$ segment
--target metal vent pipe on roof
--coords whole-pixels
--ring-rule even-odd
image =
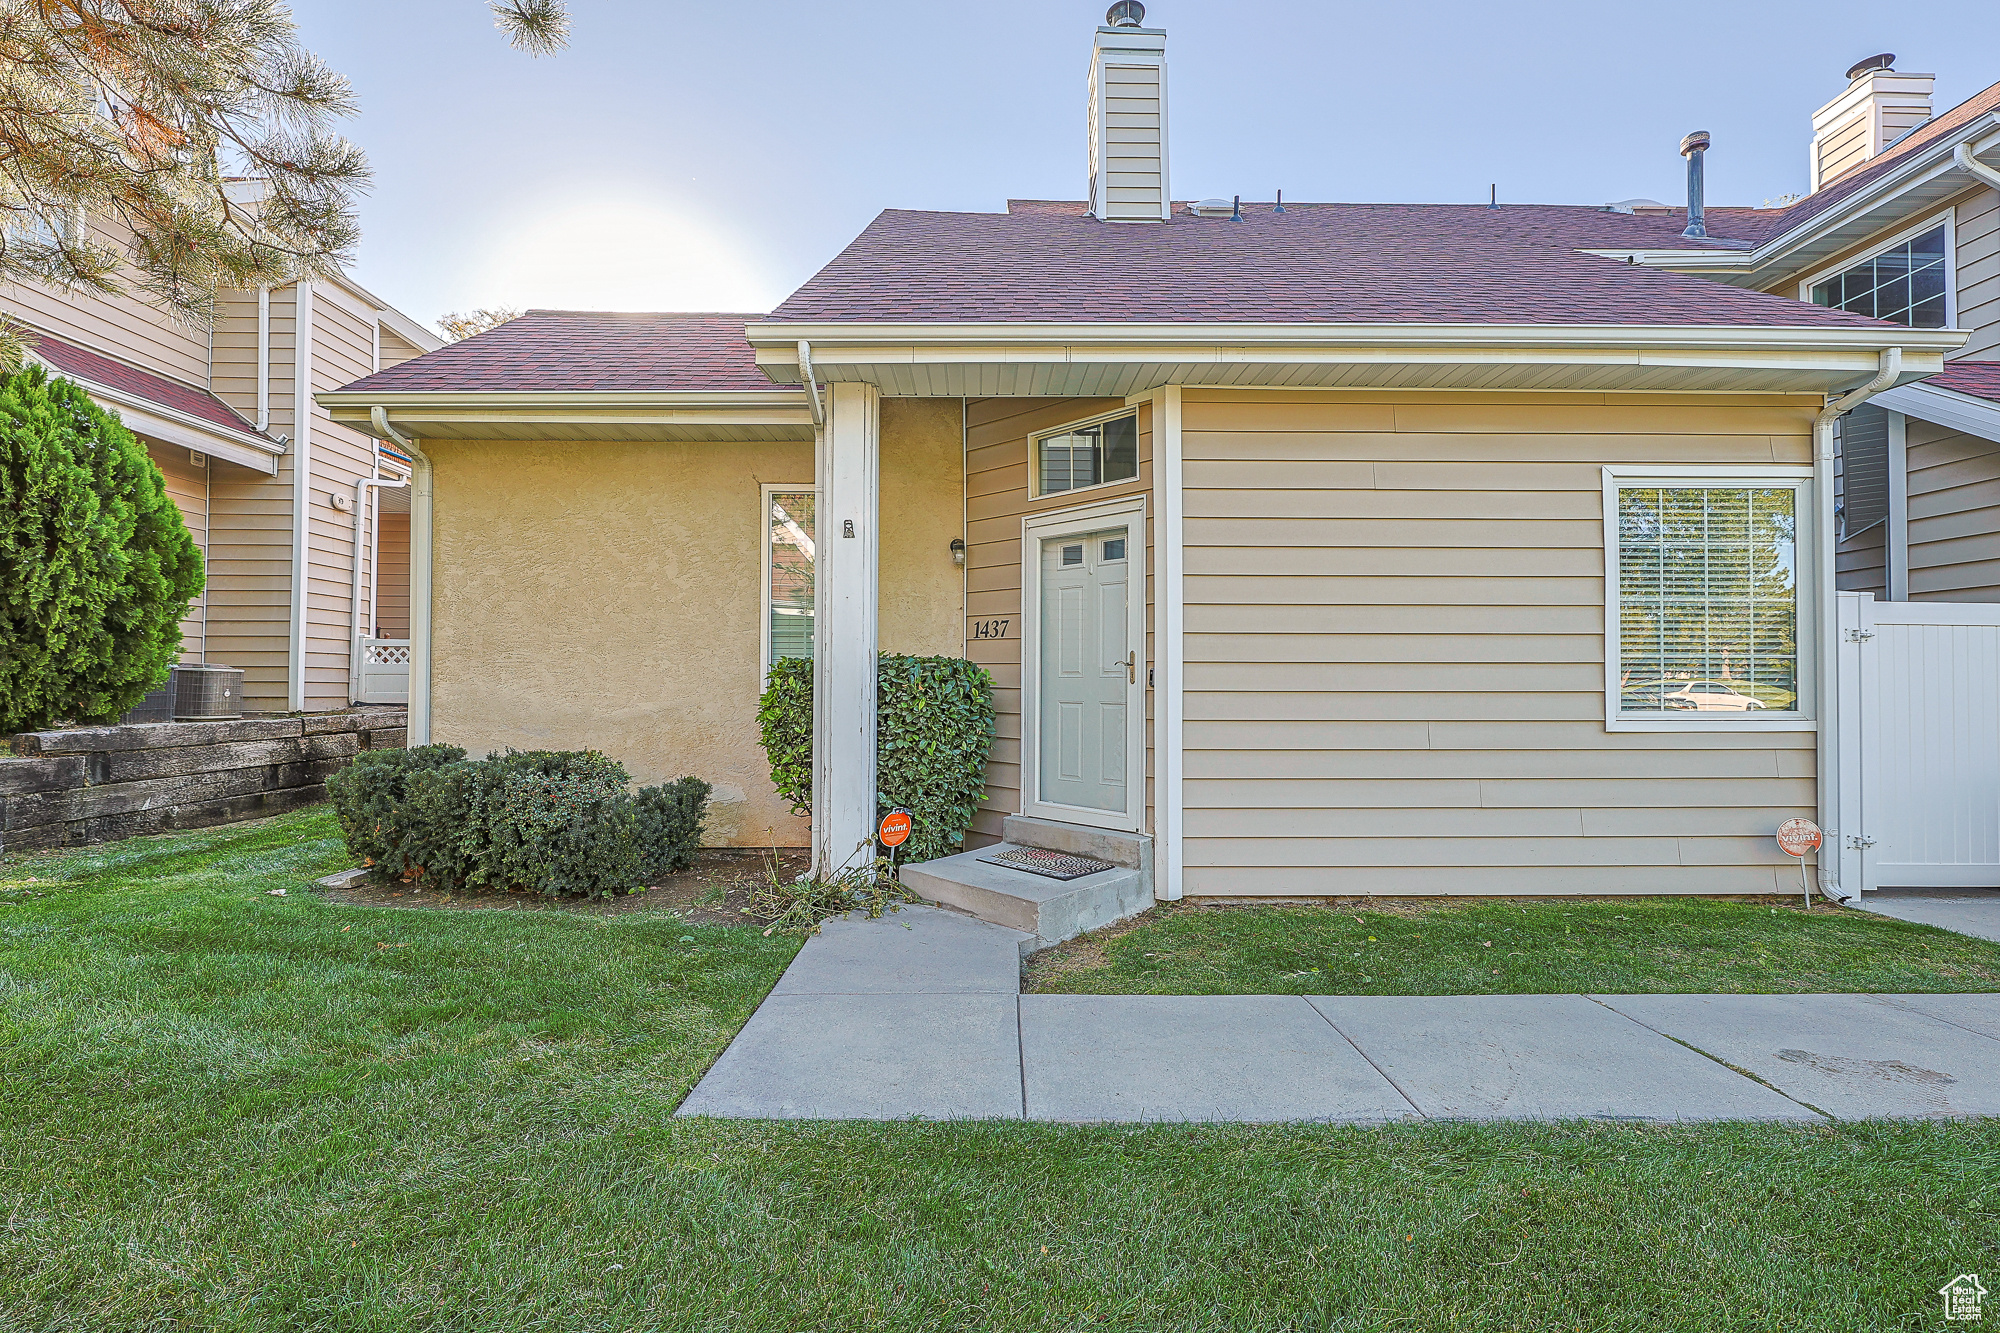
[[[1691,132],[1682,140],[1679,151],[1687,160],[1688,223],[1682,235],[1693,238],[1706,238],[1704,196],[1704,156],[1711,143],[1711,135],[1707,130]]]

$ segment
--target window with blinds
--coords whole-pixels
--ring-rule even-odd
[[[1078,425],[1035,438],[1037,494],[1046,495],[1134,479],[1138,474],[1137,413],[1126,413],[1103,420]]]
[[[785,657],[811,657],[813,653],[816,494],[813,490],[771,490],[766,492],[768,529],[765,589],[767,633],[765,667]]]
[[[1792,485],[1622,485],[1617,486],[1615,569],[1618,716],[1634,717],[1700,714],[1713,719],[1749,718],[1799,711],[1800,658],[1798,554],[1799,487]]]

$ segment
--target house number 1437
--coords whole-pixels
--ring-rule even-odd
[[[1006,638],[1011,619],[973,621],[974,638],[981,640]]]

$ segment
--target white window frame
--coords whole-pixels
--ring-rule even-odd
[[[1025,516],[1022,529],[1021,746],[1020,814],[1028,816],[1132,832],[1143,832],[1147,797],[1147,679],[1151,665],[1146,636],[1147,592],[1147,496],[1143,494]],[[1048,538],[1085,534],[1120,523],[1128,525],[1129,606],[1128,639],[1139,658],[1134,681],[1128,683],[1127,785],[1128,807],[1125,811],[1105,811],[1039,800],[1041,545]]]
[[[1091,494],[1107,487],[1139,484],[1144,468],[1137,451],[1138,407],[1126,406],[1068,422],[1060,426],[1030,434],[1028,464],[1030,498],[1063,497]],[[1126,416],[1133,417],[1135,429],[1135,472],[1133,476],[1055,492],[1044,492],[1041,487],[1040,449],[1044,440]]]
[[[1602,467],[1605,576],[1604,601],[1604,706],[1606,731],[1727,732],[1811,732],[1818,728],[1818,571],[1811,467],[1788,465],[1742,466],[1661,466],[1609,465]],[[1621,713],[1618,491],[1651,484],[1663,487],[1788,488],[1795,490],[1795,540],[1798,664],[1798,708],[1774,716],[1726,715],[1687,712],[1664,716]]]
[[[1822,267],[1804,277],[1799,283],[1797,295],[1801,301],[1812,304],[1812,289],[1819,283],[1856,267],[1943,224],[1945,234],[1945,276],[1946,328],[1956,328],[1959,317],[1955,206],[1948,206],[1941,211],[1927,216],[1922,222],[1898,232],[1862,253]]]
[[[771,583],[772,561],[771,508],[775,494],[812,494],[815,499],[815,519],[818,511],[818,487],[811,483],[789,485],[766,483],[760,486],[760,566],[758,684],[759,698],[768,686],[771,661],[771,622],[772,612]],[[815,548],[821,539],[815,534]],[[815,569],[817,565],[817,553],[815,549]]]

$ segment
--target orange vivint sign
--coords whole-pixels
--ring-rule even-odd
[[[1792,818],[1780,825],[1776,835],[1781,850],[1790,855],[1801,858],[1817,850],[1822,843],[1822,831],[1814,822],[1800,818]]]
[[[901,845],[907,841],[912,831],[912,818],[908,811],[896,810],[885,815],[881,822],[878,833],[879,842],[884,846],[893,848]]]

